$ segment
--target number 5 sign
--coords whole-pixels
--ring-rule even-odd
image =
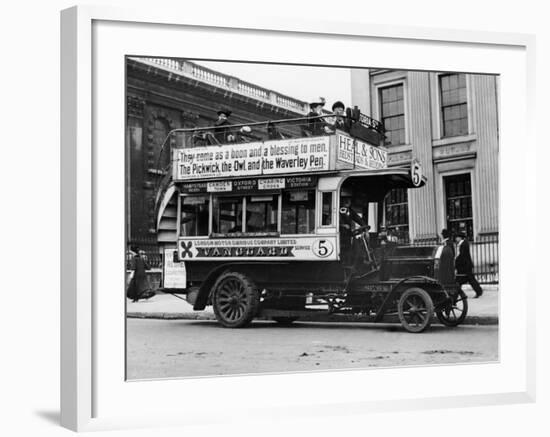
[[[334,249],[333,244],[327,239],[317,239],[314,243],[312,247],[313,252],[316,256],[321,258],[325,258],[331,255]]]
[[[417,159],[414,159],[411,163],[411,169],[410,169],[412,184],[416,187],[420,186],[422,182],[422,167],[420,163]]]

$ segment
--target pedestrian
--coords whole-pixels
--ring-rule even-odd
[[[473,264],[470,253],[469,245],[464,232],[459,232],[456,237],[457,247],[458,253],[455,260],[455,265],[458,276],[457,281],[461,285],[467,282],[472,286],[476,294],[475,298],[478,298],[484,293],[480,285],[477,281],[473,273]]]
[[[448,229],[444,228],[443,230],[442,228],[441,235],[442,239],[441,244],[448,247],[452,250],[453,255],[453,259],[454,257],[455,251],[454,244],[451,238],[451,233]]]
[[[444,228],[441,232],[442,241],[441,242],[442,249],[439,256],[440,270],[440,280],[445,284],[452,284],[458,281],[457,276],[455,274],[455,250],[454,243],[452,239],[452,235],[449,230]]]
[[[150,269],[145,252],[137,247],[133,245],[130,249],[130,256],[132,256],[131,263],[134,271],[127,290],[127,297],[133,301],[131,302],[136,302],[140,299],[148,299],[154,296],[156,293],[152,291],[146,271]]]

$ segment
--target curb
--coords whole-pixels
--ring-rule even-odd
[[[126,318],[145,319],[172,320],[216,320],[215,315],[211,313],[176,313],[154,312],[128,312]],[[367,322],[374,323],[362,316],[344,315],[331,315],[327,316],[320,316],[302,317],[298,321],[309,322],[347,322]],[[498,316],[467,316],[462,325],[498,325],[499,321]],[[268,318],[257,318],[257,320],[271,320]],[[433,323],[438,323],[437,318]]]

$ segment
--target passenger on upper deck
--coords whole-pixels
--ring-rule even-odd
[[[216,138],[217,142],[221,144],[235,141],[235,136],[233,132],[227,127],[231,125],[228,119],[232,112],[229,108],[225,107],[221,107],[217,112],[218,116],[218,120],[214,124],[215,128],[214,133],[214,137]]]
[[[228,119],[232,112],[229,108],[223,107],[217,110],[218,118],[214,123],[212,130],[207,130],[201,129],[194,132],[192,138],[193,147],[221,144],[235,141],[235,136],[229,127],[231,124]]]
[[[310,111],[307,115],[307,126],[304,128],[306,132],[313,136],[322,135],[326,133],[325,128],[327,128],[326,122],[322,119],[318,117],[323,115],[323,108],[325,104],[325,100],[322,96],[316,99],[312,99],[312,102],[309,103]]]
[[[327,126],[330,130],[330,133],[333,133],[336,129],[345,130],[345,131],[349,130],[345,116],[345,105],[340,101],[336,101],[332,106],[333,116],[326,119]]]

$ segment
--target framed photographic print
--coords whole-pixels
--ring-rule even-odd
[[[534,182],[527,169],[535,148],[529,138],[533,89],[531,73],[533,42],[530,36],[348,24],[242,19],[228,27],[221,16],[201,17],[142,13],[80,6],[62,12],[62,425],[76,430],[230,422],[243,407],[259,421],[274,415],[292,416],[459,406],[532,401],[534,394],[533,312],[527,304],[535,291],[527,276],[533,267],[517,254],[516,224],[526,222],[529,202],[534,198]]]

